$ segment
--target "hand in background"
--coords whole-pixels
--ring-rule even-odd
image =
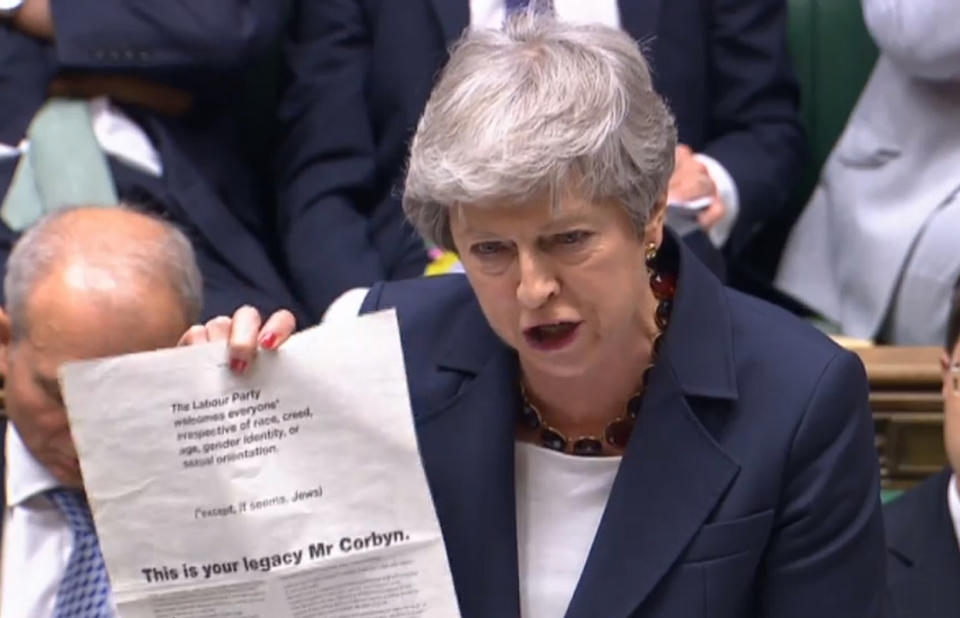
[[[676,160],[674,172],[669,182],[668,195],[668,202],[689,201],[704,197],[712,198],[711,204],[698,214],[698,221],[702,227],[708,229],[715,225],[724,215],[726,210],[725,205],[718,195],[716,185],[710,176],[707,167],[695,157],[695,153],[687,145],[679,144],[676,149]]]
[[[42,39],[52,41],[55,37],[55,32],[50,4],[50,0],[25,0],[21,6],[14,15],[12,22],[14,27],[26,34]]]

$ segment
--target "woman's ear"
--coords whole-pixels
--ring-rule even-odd
[[[653,243],[659,248],[663,241],[664,228],[667,209],[667,194],[665,191],[657,201],[651,211],[646,225],[644,231],[643,246]]]

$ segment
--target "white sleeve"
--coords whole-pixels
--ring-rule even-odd
[[[721,247],[728,238],[739,213],[739,194],[735,182],[729,172],[720,162],[706,154],[698,153],[694,157],[705,166],[710,177],[717,189],[717,195],[725,206],[725,212],[723,216],[708,232],[711,242],[717,247]]]
[[[10,158],[14,158],[19,157],[22,151],[20,147],[16,147],[5,144],[0,141],[0,159]]]
[[[336,322],[357,317],[363,302],[370,288],[354,288],[343,293],[328,307],[323,316],[322,322]]]

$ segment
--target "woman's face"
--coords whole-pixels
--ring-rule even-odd
[[[645,263],[647,244],[661,245],[664,205],[657,206],[641,238],[624,209],[615,203],[595,203],[569,196],[554,209],[547,198],[520,205],[462,206],[451,213],[451,231],[467,275],[485,315],[497,335],[517,351],[524,367],[557,377],[572,377],[600,367],[605,363],[623,361],[653,335],[652,300]]]

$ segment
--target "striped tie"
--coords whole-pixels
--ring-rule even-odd
[[[112,618],[113,614],[110,599],[110,584],[87,500],[82,492],[74,490],[56,489],[46,494],[64,515],[74,536],[74,545],[68,561],[64,576],[57,593],[53,618]]]

